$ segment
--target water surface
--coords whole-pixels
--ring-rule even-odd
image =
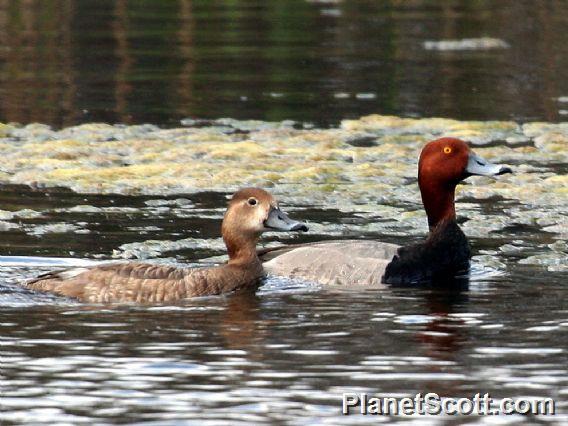
[[[0,1],[0,121],[40,122],[59,127],[88,122],[150,123],[173,126],[185,117],[259,119],[275,121],[290,119],[334,126],[341,119],[375,113],[425,117],[438,116],[468,119],[564,120],[568,111],[568,48],[564,34],[568,19],[568,8],[563,1],[395,1],[354,1],[256,0],[222,1],[197,0],[159,1],[44,0],[20,2]],[[488,37],[503,41],[505,47],[459,48],[455,50],[427,50],[428,42]]]
[[[342,392],[362,392],[406,396],[421,392],[436,392],[444,396],[462,397],[488,391],[492,397],[555,397],[558,411],[566,413],[567,374],[565,337],[567,325],[565,273],[547,271],[546,267],[518,263],[551,239],[550,234],[534,228],[507,227],[496,234],[472,239],[475,257],[468,291],[438,291],[434,289],[325,289],[306,283],[269,278],[259,292],[194,299],[175,306],[122,306],[82,305],[73,301],[23,291],[17,282],[54,267],[29,264],[2,267],[0,282],[0,334],[2,365],[1,419],[6,422],[45,424],[106,424],[116,422],[156,422],[170,425],[182,421],[240,424],[286,423],[291,424],[354,422],[370,424],[382,419],[339,416]],[[224,253],[217,236],[226,193],[202,193],[168,197],[101,195],[80,195],[64,190],[35,190],[20,186],[4,186],[0,200],[9,210],[42,212],[40,216],[15,220],[17,228],[3,233],[5,255],[37,254],[101,260],[135,256],[188,266]],[[292,216],[326,224],[321,230],[300,236],[267,235],[263,243],[309,241],[328,237],[324,227],[343,227],[349,237],[370,238],[363,230],[370,219],[331,209],[286,205]],[[371,236],[402,243],[414,241],[418,236],[409,235],[393,238],[387,227]],[[507,204],[498,200],[483,210],[492,216]],[[54,222],[76,225],[67,229],[45,227]],[[514,241],[518,250],[498,250]],[[492,424],[492,418],[477,418],[470,421]],[[179,247],[170,245],[175,240],[186,241]],[[561,422],[565,416],[542,420]],[[523,418],[511,417],[510,423],[522,422]]]
[[[340,417],[342,392],[364,392],[390,396],[411,396],[421,391],[459,398],[489,391],[492,397],[551,397],[557,401],[557,417],[410,419],[422,424],[455,423],[567,423],[568,375],[566,358],[568,245],[568,127],[563,122],[568,114],[568,7],[561,1],[342,1],[338,0],[146,1],[0,1],[0,123],[0,139],[0,424],[316,424],[406,422],[404,418]],[[484,157],[513,166],[517,173],[493,180],[477,177],[458,190],[458,218],[472,245],[474,256],[469,288],[459,291],[414,288],[332,289],[270,277],[256,294],[246,293],[190,300],[175,306],[120,306],[82,305],[70,300],[27,292],[19,285],[24,279],[76,262],[139,259],[183,266],[208,265],[225,259],[219,228],[228,195],[242,185],[261,185],[276,193],[291,216],[310,222],[310,234],[264,236],[265,245],[339,238],[369,238],[404,244],[418,241],[427,231],[416,183],[416,160],[423,142],[444,134],[468,139]]]

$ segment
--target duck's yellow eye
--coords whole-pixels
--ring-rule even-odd
[[[452,152],[452,148],[448,146],[446,146],[445,148],[444,146],[443,152],[446,154],[450,154]]]
[[[248,200],[248,204],[252,206],[256,205],[257,204],[257,200],[254,198],[249,198]]]

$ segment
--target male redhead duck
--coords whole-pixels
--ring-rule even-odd
[[[266,271],[271,274],[332,285],[415,284],[454,277],[469,270],[470,249],[466,237],[456,222],[454,199],[456,185],[471,175],[493,176],[513,172],[510,168],[492,164],[477,155],[461,140],[454,138],[442,138],[427,143],[421,152],[418,169],[418,178],[423,204],[427,214],[430,233],[424,242],[402,247],[392,244],[375,241],[341,240],[300,245],[265,250],[260,253]]]
[[[256,245],[261,234],[266,231],[308,231],[307,225],[292,220],[280,209],[276,200],[266,191],[256,188],[245,188],[235,193],[230,201],[222,223],[222,235],[228,251],[229,261],[224,265],[208,268],[190,269],[140,263],[111,263],[99,266],[69,269],[40,276],[26,284],[27,288],[74,298],[84,302],[98,303],[127,302],[149,303],[156,302],[171,302],[195,296],[215,295],[249,287],[254,288],[265,273],[256,252]]]

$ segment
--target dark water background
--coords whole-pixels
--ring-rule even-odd
[[[556,121],[564,118],[558,97],[568,96],[568,45],[564,39],[568,21],[567,5],[562,1],[505,0],[501,1],[358,1],[250,0],[235,1],[185,0],[174,1],[40,0],[16,1],[0,0],[0,121],[30,122],[37,121],[59,127],[93,121],[177,125],[184,117],[259,119],[277,121],[288,119],[333,125],[343,118],[379,113],[409,116],[441,116],[465,119],[503,119]],[[508,49],[448,52],[424,50],[426,40],[496,37],[510,44]]]
[[[469,291],[444,292],[428,289],[332,290],[271,278],[258,293],[198,299],[177,307],[85,306],[71,301],[23,293],[16,282],[50,268],[29,265],[0,267],[0,424],[108,424],[115,423],[174,424],[331,424],[393,422],[405,419],[338,416],[342,392],[364,392],[406,397],[422,391],[457,397],[489,392],[493,397],[553,397],[562,416],[537,419],[517,416],[498,419],[509,424],[544,422],[565,424],[568,396],[566,274],[520,263],[515,251],[499,252],[500,245],[515,240],[528,247],[543,247],[555,240],[538,226],[512,225],[486,239],[471,238],[474,253],[496,249],[494,268],[476,261]],[[376,112],[409,116],[443,116],[466,119],[563,120],[563,104],[556,98],[568,95],[567,3],[560,1],[375,1],[314,2],[290,0],[212,1],[5,1],[0,1],[0,121],[40,122],[59,127],[94,121],[175,125],[184,117],[290,119],[330,126],[345,118]],[[192,202],[182,209],[147,204],[154,198],[77,194],[64,190],[38,190],[26,187],[0,187],[0,210],[13,212],[28,209],[42,214],[18,219],[18,227],[2,230],[0,254],[108,259],[120,244],[150,240],[173,240],[191,237],[207,242],[217,237],[226,193],[180,194]],[[456,39],[487,36],[499,38],[511,45],[508,49],[458,52],[426,51],[421,44],[427,40]],[[287,205],[293,216],[322,224],[347,226],[373,220],[330,209]],[[161,254],[185,265],[222,253],[222,249],[204,246]],[[484,207],[492,217],[507,210],[507,200],[490,200]],[[326,233],[279,237],[283,243],[324,239]],[[73,224],[83,231],[42,232],[42,225]],[[495,424],[490,418],[445,418],[446,423]],[[381,232],[345,236],[394,240]],[[416,234],[396,238],[402,244],[416,241]],[[101,208],[90,212],[72,208],[81,205]],[[422,422],[436,425],[443,420],[428,418]]]

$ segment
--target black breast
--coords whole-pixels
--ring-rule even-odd
[[[454,280],[456,276],[469,270],[469,261],[471,254],[466,236],[454,220],[448,220],[440,223],[433,229],[425,242],[401,247],[387,267],[382,279],[382,283],[401,285],[429,283],[433,284],[444,283]]]

